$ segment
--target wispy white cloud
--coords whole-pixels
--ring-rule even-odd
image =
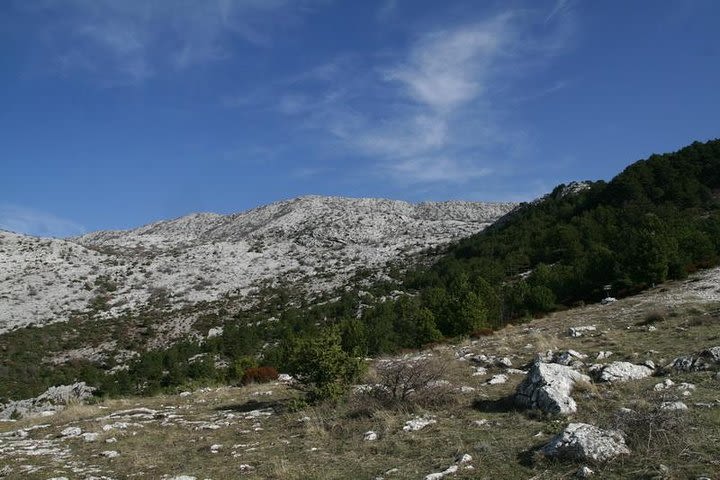
[[[81,234],[86,232],[86,229],[81,225],[75,222],[54,215],[50,213],[15,205],[5,204],[0,204],[0,229],[25,234],[39,236],[62,237],[67,237]]]
[[[407,183],[443,182],[448,183],[462,183],[492,174],[492,169],[475,165],[472,161],[452,159],[438,155],[431,157],[417,157],[407,158],[391,164],[389,168],[398,179],[402,179]]]
[[[508,54],[514,38],[514,27],[511,13],[504,13],[489,21],[436,32],[423,36],[412,49],[409,61],[387,71],[386,80],[401,82],[416,101],[440,111],[447,111],[458,107],[484,93],[491,70],[500,56]]]
[[[230,58],[233,54],[232,42],[237,39],[259,46],[268,46],[274,41],[271,34],[298,23],[314,4],[328,0],[205,0],[201,1],[181,0],[48,0],[30,12],[42,11],[54,15],[57,19],[44,26],[51,54],[58,69],[67,75],[79,72],[100,80],[105,84],[137,84],[161,71],[170,69],[181,70],[197,65]]]
[[[276,111],[288,116],[293,124],[326,134],[319,141],[326,141],[329,133],[334,154],[340,148],[375,162],[372,171],[405,184],[445,184],[460,183],[494,174],[498,163],[524,149],[516,144],[529,138],[518,125],[507,125],[499,112],[513,105],[513,99],[527,94],[513,90],[512,85],[533,69],[547,65],[551,59],[565,48],[572,31],[563,19],[546,26],[544,13],[537,10],[511,10],[485,16],[485,20],[448,25],[417,35],[404,50],[386,51],[375,57],[347,57],[341,62],[330,62],[275,83],[265,94],[255,94],[234,106],[248,107],[248,101],[257,102],[263,99]],[[548,94],[565,87],[559,82],[541,93]]]
[[[550,12],[545,19],[546,24],[550,22],[568,12],[569,12],[572,7],[574,0],[556,0],[552,10]]]

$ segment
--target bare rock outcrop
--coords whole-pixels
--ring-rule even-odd
[[[589,377],[567,366],[556,364],[536,362],[529,371],[524,381],[519,385],[514,398],[516,404],[528,408],[536,408],[544,412],[550,413],[569,414],[577,411],[577,406],[575,401],[571,396],[572,389],[577,382],[590,382]]]
[[[45,412],[55,412],[64,409],[67,404],[74,403],[79,403],[84,401],[91,397],[96,389],[88,385],[84,382],[79,382],[71,385],[63,385],[51,387],[40,395],[34,398],[12,401],[4,405],[0,406],[0,419],[10,419],[16,417],[21,418],[36,415],[41,415]]]
[[[547,457],[600,463],[608,461],[618,456],[629,454],[630,450],[627,446],[622,432],[613,430],[603,430],[590,424],[580,423],[570,423],[564,430],[540,450]]]

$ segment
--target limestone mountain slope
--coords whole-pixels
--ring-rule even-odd
[[[429,202],[414,204],[394,200],[309,196],[279,202],[244,212],[228,215],[201,213],[154,223],[133,230],[97,232],[66,240],[37,238],[0,231],[0,333],[32,324],[39,325],[66,320],[74,314],[91,312],[96,318],[110,318],[161,303],[172,310],[204,301],[213,301],[230,295],[241,299],[265,286],[292,285],[311,295],[341,286],[361,268],[377,275],[389,261],[403,261],[425,250],[478,232],[516,207],[513,203]]]

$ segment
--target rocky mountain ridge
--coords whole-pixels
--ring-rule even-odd
[[[308,196],[278,202],[244,212],[228,215],[199,213],[123,231],[102,231],[66,240],[41,238],[0,231],[0,333],[33,324],[37,326],[66,319],[75,314],[88,312],[98,319],[114,317],[150,306],[174,309],[204,301],[213,301],[229,295],[242,298],[265,286],[283,284],[299,287],[310,295],[340,287],[360,269],[378,272],[390,261],[404,260],[426,250],[478,232],[516,207],[511,203],[448,202],[412,203],[381,199]]]

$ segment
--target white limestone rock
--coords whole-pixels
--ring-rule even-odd
[[[581,337],[591,332],[595,332],[597,329],[597,327],[593,325],[585,326],[570,327],[568,333],[570,337],[576,338]]]
[[[65,438],[70,437],[77,437],[81,435],[83,433],[81,428],[79,427],[67,427],[60,432],[60,435]]]
[[[364,433],[363,441],[376,441],[378,438],[378,434],[374,431],[371,430]]]
[[[70,403],[82,403],[91,397],[96,389],[87,385],[84,381],[68,385],[63,385],[51,387],[37,397],[16,401],[12,401],[4,405],[0,405],[0,419],[11,419],[13,416],[28,417],[36,415],[47,416],[47,412],[53,412],[61,410]]]
[[[517,388],[514,399],[517,404],[526,408],[536,408],[546,413],[569,414],[577,411],[577,404],[571,396],[572,390],[576,382],[590,382],[589,377],[569,367],[557,364],[537,362],[531,367],[525,379]]]
[[[584,479],[589,478],[595,473],[592,469],[585,465],[582,465],[576,472],[574,477]]]
[[[508,376],[504,374],[496,374],[491,377],[487,382],[488,385],[494,385],[503,384],[507,382],[508,380]]]
[[[420,430],[430,425],[438,423],[435,419],[428,417],[421,417],[406,421],[403,430],[407,432],[416,431]]]
[[[623,382],[645,378],[651,376],[654,372],[652,369],[645,365],[637,365],[627,362],[618,361],[604,366],[596,373],[599,380],[607,383]]]
[[[540,450],[546,457],[565,459],[576,461],[607,462],[621,455],[628,455],[630,451],[625,442],[623,432],[608,430],[603,430],[591,425],[583,423],[570,423],[564,430]]]
[[[663,402],[660,407],[663,410],[674,410],[679,411],[688,410],[688,408],[686,404],[680,401],[670,401],[666,402]]]
[[[99,433],[86,432],[88,433],[82,433],[81,436],[84,442],[91,443],[97,441],[99,437]]]

